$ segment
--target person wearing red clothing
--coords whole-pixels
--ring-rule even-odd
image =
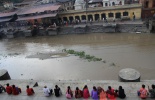
[[[12,87],[8,85],[10,84],[8,82],[7,84],[6,91],[8,94],[12,94]]]
[[[142,99],[146,99],[148,96],[148,92],[145,88],[145,85],[143,83],[142,88],[140,88],[139,92],[140,96]]]
[[[17,94],[21,93],[21,89],[17,87],[14,86],[16,85],[12,85],[12,94],[15,95],[19,95]]]
[[[28,84],[27,87],[26,91],[28,96],[35,94],[34,93],[34,91],[31,87],[30,89]]]
[[[90,96],[90,95],[87,85],[85,85],[83,89],[83,97],[84,99],[88,99]]]
[[[116,94],[114,89],[112,88],[110,87],[112,86],[108,86],[108,90],[106,91],[108,99],[112,100],[116,100]]]

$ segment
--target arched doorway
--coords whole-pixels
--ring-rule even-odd
[[[95,21],[98,21],[99,19],[99,14],[95,14]]]
[[[79,16],[75,16],[75,19],[80,20],[80,17]]]
[[[116,18],[121,18],[121,13],[119,12],[117,13],[115,13]]]
[[[105,6],[108,6],[108,3],[105,3]]]
[[[63,21],[68,21],[67,17],[63,17]]]
[[[104,14],[101,14],[102,20],[103,18],[106,19],[106,14],[102,13]]]
[[[71,21],[73,21],[73,17],[71,16],[69,17],[69,21],[73,22]]]
[[[115,6],[115,2],[112,2],[112,6]]]
[[[93,16],[92,15],[88,15],[88,21],[90,21],[90,18],[93,22]]]
[[[86,20],[86,16],[84,15],[81,16],[82,20]]]

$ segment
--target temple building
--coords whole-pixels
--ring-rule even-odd
[[[86,8],[86,2],[83,0],[76,0],[74,6],[76,11],[77,10],[81,10]]]
[[[141,19],[141,12],[142,4],[137,3],[133,4],[126,4],[125,6],[124,1],[125,0],[113,0],[113,3],[112,0],[103,0],[102,3],[103,1],[103,6],[95,7],[83,8],[84,4],[84,1],[82,0],[76,0],[75,5],[78,5],[76,6],[75,6],[75,10],[71,10],[66,12],[63,12],[59,13],[59,16],[61,20],[66,21],[80,20],[80,21],[84,20],[88,21],[92,20],[93,21],[102,21],[103,19],[103,18],[108,20],[110,21],[114,19],[118,20],[123,19],[128,19],[132,20],[134,15],[135,17],[135,19]],[[88,5],[90,3],[89,1]]]
[[[104,19],[108,19],[106,20],[112,21],[113,19],[118,20],[124,19],[128,19],[132,20],[134,15],[135,17],[135,19],[141,19],[142,4],[137,3],[135,4],[124,4],[125,2],[125,0],[89,0],[87,3],[86,0],[76,0],[74,4],[74,0],[57,0],[57,3],[53,4],[53,3],[38,5],[28,6],[28,5],[22,8],[22,7],[19,9],[12,12],[2,13],[0,13],[0,22],[5,22],[9,21],[12,17],[14,14],[18,15],[18,19],[15,21],[30,21],[33,23],[37,20],[40,22],[48,22],[52,23],[57,20],[66,21],[67,21],[71,22],[76,20],[83,21],[83,20],[88,21],[92,20],[93,21],[101,21]],[[93,7],[91,7],[87,6],[90,5],[97,5]],[[151,10],[150,9],[151,13],[155,13]],[[150,4],[148,7],[152,4],[150,3],[148,4]],[[147,3],[148,2],[145,2],[146,5]],[[151,6],[152,7],[154,7],[154,5]],[[153,1],[151,2],[154,4]],[[143,8],[144,6],[144,4],[143,3]],[[52,0],[48,0],[50,1]]]

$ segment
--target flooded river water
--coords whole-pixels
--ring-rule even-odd
[[[0,41],[0,69],[7,69],[12,79],[22,79],[53,80],[111,80],[117,80],[119,71],[124,68],[133,68],[137,70],[141,73],[141,78],[147,80],[151,79],[155,79],[155,34],[128,34],[124,33],[120,34],[98,34],[94,34],[68,35],[63,35],[51,37],[42,37],[24,38],[20,38],[8,40],[6,39]],[[72,55],[68,55],[61,53],[62,49],[72,49],[78,51],[85,51],[86,54],[93,55],[104,60],[104,62],[100,61],[92,62],[82,59],[77,56]],[[61,54],[58,56],[50,57],[54,54]]]

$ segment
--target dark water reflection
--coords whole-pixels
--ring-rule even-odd
[[[133,68],[138,70],[141,74],[143,79],[155,79],[154,73],[155,71],[155,35],[153,34],[83,34],[81,35],[65,35],[50,37],[45,37],[25,38],[21,38],[9,40],[4,40],[0,41],[0,69],[7,69],[13,79],[43,79],[47,80],[52,79],[70,80],[85,79],[98,80],[107,79],[105,80],[113,79],[118,80],[118,72],[123,68]],[[106,63],[100,62],[89,62],[85,60],[79,58],[75,56],[57,58],[42,60],[35,58],[25,58],[27,56],[39,53],[48,53],[61,51],[63,48],[72,49],[79,51],[84,51],[88,54],[101,58],[106,61]],[[113,62],[116,66],[111,66]]]

